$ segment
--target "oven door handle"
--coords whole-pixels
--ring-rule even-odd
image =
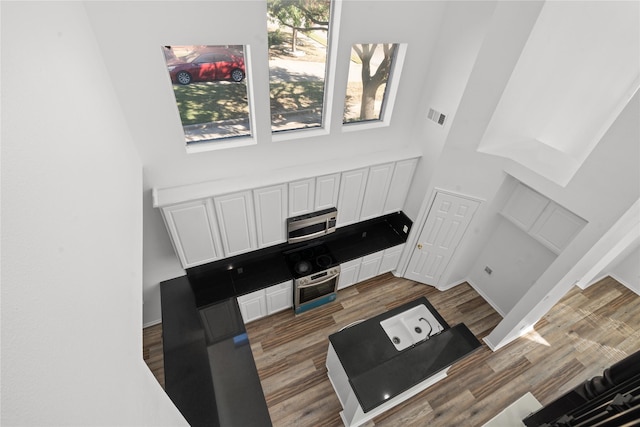
[[[302,236],[290,238],[288,240],[289,243],[294,243],[301,240],[306,240],[310,238],[326,234],[326,228],[322,230],[311,234],[307,234]]]
[[[302,289],[311,287],[319,285],[330,281],[335,279],[335,278],[339,276],[339,274],[334,275],[326,279],[321,281],[308,284],[304,285],[297,285],[297,289]]]

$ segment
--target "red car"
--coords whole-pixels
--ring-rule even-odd
[[[193,82],[202,82],[226,80],[231,80],[235,82],[241,82],[245,77],[245,65],[242,52],[237,50],[224,48],[203,48],[190,53],[182,58],[168,60],[167,64],[172,82],[187,85]]]

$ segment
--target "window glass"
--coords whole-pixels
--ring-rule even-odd
[[[343,123],[351,123],[369,121],[378,121],[383,119],[385,101],[388,95],[387,90],[389,80],[391,76],[398,44],[356,44],[352,47]]]
[[[268,14],[270,86],[271,120],[272,132],[299,129],[323,127],[323,115],[326,71],[330,21],[330,0],[267,0]]]
[[[186,143],[190,144],[226,138],[251,135],[245,62],[243,46],[201,46],[192,45],[188,46],[163,46],[165,58],[184,132]]]

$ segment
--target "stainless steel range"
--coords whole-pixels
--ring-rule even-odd
[[[294,279],[294,309],[296,313],[301,313],[310,309],[335,300],[340,270],[340,266],[324,243],[313,243],[285,252],[284,254]]]

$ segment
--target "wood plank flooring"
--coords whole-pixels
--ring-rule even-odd
[[[543,405],[587,379],[601,374],[604,369],[640,348],[640,297],[611,278],[607,278],[585,290],[573,289],[546,315],[537,323],[534,331],[495,352],[491,352],[485,345],[471,356],[452,367],[447,378],[370,422],[365,426],[480,426],[527,392],[531,392]],[[326,374],[325,360],[328,343],[328,335],[357,320],[368,318],[425,295],[450,325],[464,322],[480,340],[487,335],[502,318],[466,283],[442,292],[428,286],[387,274],[339,291],[338,301],[297,316],[290,310],[247,324],[250,342],[274,426],[340,426],[340,405]],[[147,362],[162,385],[164,375],[162,365],[161,324],[145,329],[143,353]]]

